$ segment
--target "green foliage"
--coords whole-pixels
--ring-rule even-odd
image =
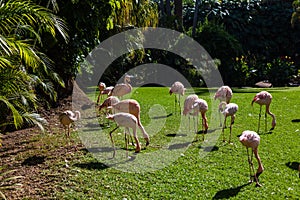
[[[266,69],[268,70],[268,75],[267,73],[268,79],[274,86],[288,85],[287,84],[291,79],[293,75],[297,74],[297,69],[294,64],[294,63],[291,58],[292,57],[287,56],[283,56],[272,60],[272,62],[267,63]]]
[[[5,200],[7,199],[4,193],[5,191],[6,190],[17,189],[21,187],[23,185],[19,183],[13,183],[17,180],[24,177],[20,176],[12,176],[8,174],[10,174],[16,171],[14,170],[12,170],[4,171],[4,168],[0,166],[0,198]]]
[[[46,42],[52,44],[44,48],[47,54],[54,62],[55,64],[54,70],[62,77],[66,84],[66,88],[59,88],[60,92],[59,97],[62,98],[71,94],[73,86],[71,81],[80,73],[86,73],[84,68],[80,70],[80,65],[88,54],[102,41],[115,34],[134,27],[139,27],[156,26],[158,22],[157,6],[153,1],[145,0],[138,1],[126,0],[96,0],[80,1],[68,0],[57,2],[59,9],[57,15],[65,19],[68,24],[70,40],[70,43],[62,43],[59,37],[56,41],[50,40]],[[118,66],[122,66],[122,63],[117,63],[116,67],[118,71],[120,70]],[[144,56],[137,55],[134,56],[139,60]],[[41,1],[36,0],[37,3]]]
[[[234,58],[239,56],[243,53],[242,48],[238,40],[232,35],[226,31],[226,29],[222,23],[214,20],[210,22],[207,18],[203,23],[200,23],[196,30],[194,38],[199,44],[203,46],[205,50],[209,53],[212,58],[218,58],[221,62],[220,67],[219,65],[219,70],[222,76],[224,82],[227,84],[231,81],[232,77],[229,76],[233,71],[233,60],[229,58]],[[191,35],[191,29],[188,34]]]
[[[292,14],[291,20],[291,24],[293,28],[297,25],[299,25],[300,21],[300,0],[295,0],[292,5],[293,6],[293,10],[294,10]]]
[[[0,25],[1,44],[0,53],[0,105],[1,111],[0,122],[0,126],[3,132],[8,125],[12,125],[16,128],[20,128],[23,125],[24,121],[40,125],[41,120],[39,114],[32,114],[37,111],[38,103],[38,98],[41,102],[46,99],[37,94],[44,94],[48,100],[56,100],[56,92],[53,86],[53,81],[59,84],[63,85],[62,81],[53,70],[52,61],[43,53],[40,50],[43,44],[42,35],[47,33],[52,38],[57,37],[57,31],[65,40],[69,40],[64,22],[49,10],[41,6],[36,5],[29,1],[0,1],[0,16],[1,20]]]

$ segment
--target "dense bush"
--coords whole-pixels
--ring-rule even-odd
[[[223,25],[219,22],[214,20],[210,21],[207,20],[200,24],[196,30],[194,38],[201,45],[205,48],[212,58],[218,58],[221,62],[219,66],[219,70],[223,78],[223,81],[227,84],[231,83],[234,75],[235,74],[233,66],[233,61],[232,57],[234,58],[239,56],[243,54],[242,48],[239,42],[235,38],[235,37],[228,33]],[[191,35],[191,29],[188,34]]]
[[[249,1],[223,1],[220,4],[219,1],[203,1],[199,8],[199,14],[198,18],[201,22],[197,30],[202,29],[203,23],[207,19],[210,23],[217,20],[223,25],[222,29],[226,30],[226,39],[222,39],[217,42],[218,34],[216,34],[217,27],[210,27],[216,31],[202,31],[201,37],[206,39],[198,40],[211,54],[222,61],[220,70],[225,82],[231,85],[252,85],[254,81],[258,81],[268,79],[274,82],[274,85],[281,86],[286,85],[292,73],[296,73],[294,68],[298,68],[297,63],[292,66],[283,64],[277,59],[283,56],[289,56],[291,61],[296,60],[299,53],[300,29],[292,28],[291,23],[291,17],[293,12],[291,0],[281,1],[268,1],[253,0]],[[228,44],[228,38],[233,38],[236,40],[235,44],[242,47],[242,51],[247,59],[247,65],[240,60],[241,56],[234,52],[229,55],[224,49]],[[184,20],[186,25],[191,27],[194,12],[194,8],[190,6],[185,7],[185,15]],[[280,71],[280,78],[275,79],[274,74]],[[217,41],[209,45],[205,44],[207,40],[211,41]],[[225,51],[219,55],[214,51]],[[216,56],[224,56],[223,59]],[[294,2],[294,9],[296,4]],[[216,49],[213,51],[209,49]],[[231,52],[229,47],[228,51]]]

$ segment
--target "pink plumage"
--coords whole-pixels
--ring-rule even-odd
[[[245,147],[254,149],[258,148],[260,141],[260,137],[256,132],[247,130],[245,132],[244,130],[242,134],[239,138],[239,140]]]
[[[102,109],[106,109],[111,106],[121,101],[116,97],[114,96],[111,96],[106,99],[104,101],[99,107],[99,111]]]
[[[116,112],[120,112],[129,113],[135,116],[137,119],[138,126],[141,130],[145,140],[146,140],[146,146],[149,145],[150,140],[149,136],[143,126],[140,119],[140,105],[136,100],[132,99],[125,99],[127,100],[123,100],[115,104],[111,105],[111,106]]]
[[[239,137],[239,141],[246,147],[247,151],[249,167],[250,167],[250,182],[253,182],[253,177],[256,182],[256,186],[261,186],[259,183],[258,177],[261,175],[264,170],[264,168],[262,164],[261,159],[258,153],[258,147],[260,143],[260,137],[256,132],[248,130],[244,130],[246,131],[243,131],[241,136]],[[256,160],[257,158],[258,164],[258,168],[255,174],[252,160],[253,154],[254,153]],[[252,150],[252,154],[250,157],[249,153],[248,148],[251,148]]]
[[[221,86],[217,91],[214,96],[215,101],[217,99],[219,99],[221,101],[226,101],[224,102],[229,103],[233,95],[233,93],[230,87],[228,86]]]
[[[238,105],[234,103],[230,103],[228,104],[224,101],[219,104],[219,110],[224,116],[224,121],[222,130],[223,136],[223,140],[225,143],[225,138],[224,129],[226,126],[226,121],[227,117],[231,117],[230,129],[230,133],[229,142],[230,144],[232,133],[232,126],[234,123],[235,117],[236,117],[235,115],[238,110]]]
[[[260,91],[262,92],[257,93],[253,99],[251,103],[252,107],[254,102],[260,105],[259,121],[258,124],[258,133],[259,131],[260,125],[261,109],[264,104],[266,107],[265,115],[265,119],[266,121],[267,117],[267,113],[268,114],[272,117],[272,128],[269,130],[273,130],[275,128],[276,124],[276,118],[274,114],[270,111],[270,105],[272,101],[272,96],[269,92],[265,91]],[[265,121],[265,130],[267,129],[267,122]]]
[[[178,101],[180,112],[181,114],[181,109],[180,96],[183,96],[185,94],[185,90],[186,90],[184,87],[184,86],[181,82],[177,81],[175,82],[174,82],[169,90],[169,94],[172,95],[173,93],[178,95]],[[175,96],[174,104],[175,112],[176,112],[177,101],[177,97]]]
[[[113,115],[109,115],[105,118],[112,120],[113,120],[116,122],[118,126],[125,127],[125,128],[129,135],[130,133],[129,127],[130,128],[134,131],[133,132],[134,137],[136,144],[136,148],[135,152],[137,153],[140,152],[141,148],[137,135],[137,126],[138,122],[137,118],[133,115],[129,113],[117,113]],[[113,146],[114,147],[114,146],[114,142],[112,138],[112,134],[118,127],[116,128],[110,132],[110,136]],[[126,135],[127,133],[125,131],[125,138],[126,150],[128,150],[127,146],[127,139]],[[113,158],[115,155],[115,147],[114,150]],[[128,151],[127,152],[127,157],[128,155]]]
[[[185,92],[186,89],[185,89],[183,84],[181,82],[177,81],[174,83],[173,83],[169,91],[170,95],[172,94],[172,93],[181,95],[183,96]]]
[[[130,78],[134,77],[133,76],[127,75],[125,75],[124,79],[124,83],[119,84],[115,85],[115,86],[109,95],[109,96],[113,96],[122,97],[127,94],[129,94],[132,90],[132,86],[130,84]]]
[[[194,104],[195,104],[196,100],[198,100],[199,99],[197,95],[193,94],[191,95],[190,95],[186,98],[184,102],[184,106],[183,115],[187,115],[188,114],[191,112],[192,112]]]

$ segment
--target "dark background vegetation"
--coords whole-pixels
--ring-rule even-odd
[[[233,87],[254,86],[255,82],[268,80],[275,86],[299,85],[300,36],[299,19],[299,1],[286,0],[216,1],[164,0],[157,1],[141,0],[137,1],[129,0],[125,1],[111,0],[85,0],[46,1],[34,0],[23,8],[17,5],[15,9],[3,9],[14,4],[23,4],[28,1],[10,0],[12,1],[2,1],[3,6],[0,15],[4,20],[17,13],[37,5],[45,8],[47,12],[56,16],[65,23],[67,38],[57,32],[54,36],[48,27],[42,29],[44,22],[37,22],[23,24],[35,30],[28,33],[28,29],[22,29],[22,34],[17,34],[15,23],[19,29],[21,22],[15,21],[9,19],[1,24],[1,27],[12,27],[9,33],[2,29],[2,36],[15,38],[30,46],[40,54],[45,55],[52,67],[39,69],[27,66],[23,59],[31,57],[21,56],[21,52],[13,57],[19,57],[19,61],[7,67],[3,61],[0,69],[2,75],[0,93],[0,109],[5,113],[0,116],[0,125],[3,131],[9,126],[17,128],[21,124],[32,123],[39,124],[43,122],[37,114],[40,107],[49,108],[58,105],[59,100],[71,95],[75,78],[80,75],[103,81],[108,85],[114,85],[124,73],[136,66],[146,63],[159,63],[167,65],[177,70],[189,80],[193,87],[205,86],[200,73],[189,62],[176,55],[164,50],[144,49],[131,52],[116,59],[101,77],[97,77],[92,73],[95,66],[83,62],[87,55],[104,40],[120,32],[137,27],[165,27],[182,32],[193,38],[202,45],[216,62],[225,84]],[[23,80],[16,81],[8,74],[12,73]],[[7,57],[5,49],[1,48],[2,59]],[[138,44],[142,40],[138,38],[132,41],[132,45]],[[27,15],[34,15],[33,11]],[[9,54],[8,59],[13,58]]]

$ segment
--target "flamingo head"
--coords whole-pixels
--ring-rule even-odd
[[[102,91],[106,88],[106,87],[105,83],[101,82],[98,84],[98,87],[101,92]]]
[[[253,107],[253,103],[259,100],[259,97],[255,96],[252,101],[251,104]]]

